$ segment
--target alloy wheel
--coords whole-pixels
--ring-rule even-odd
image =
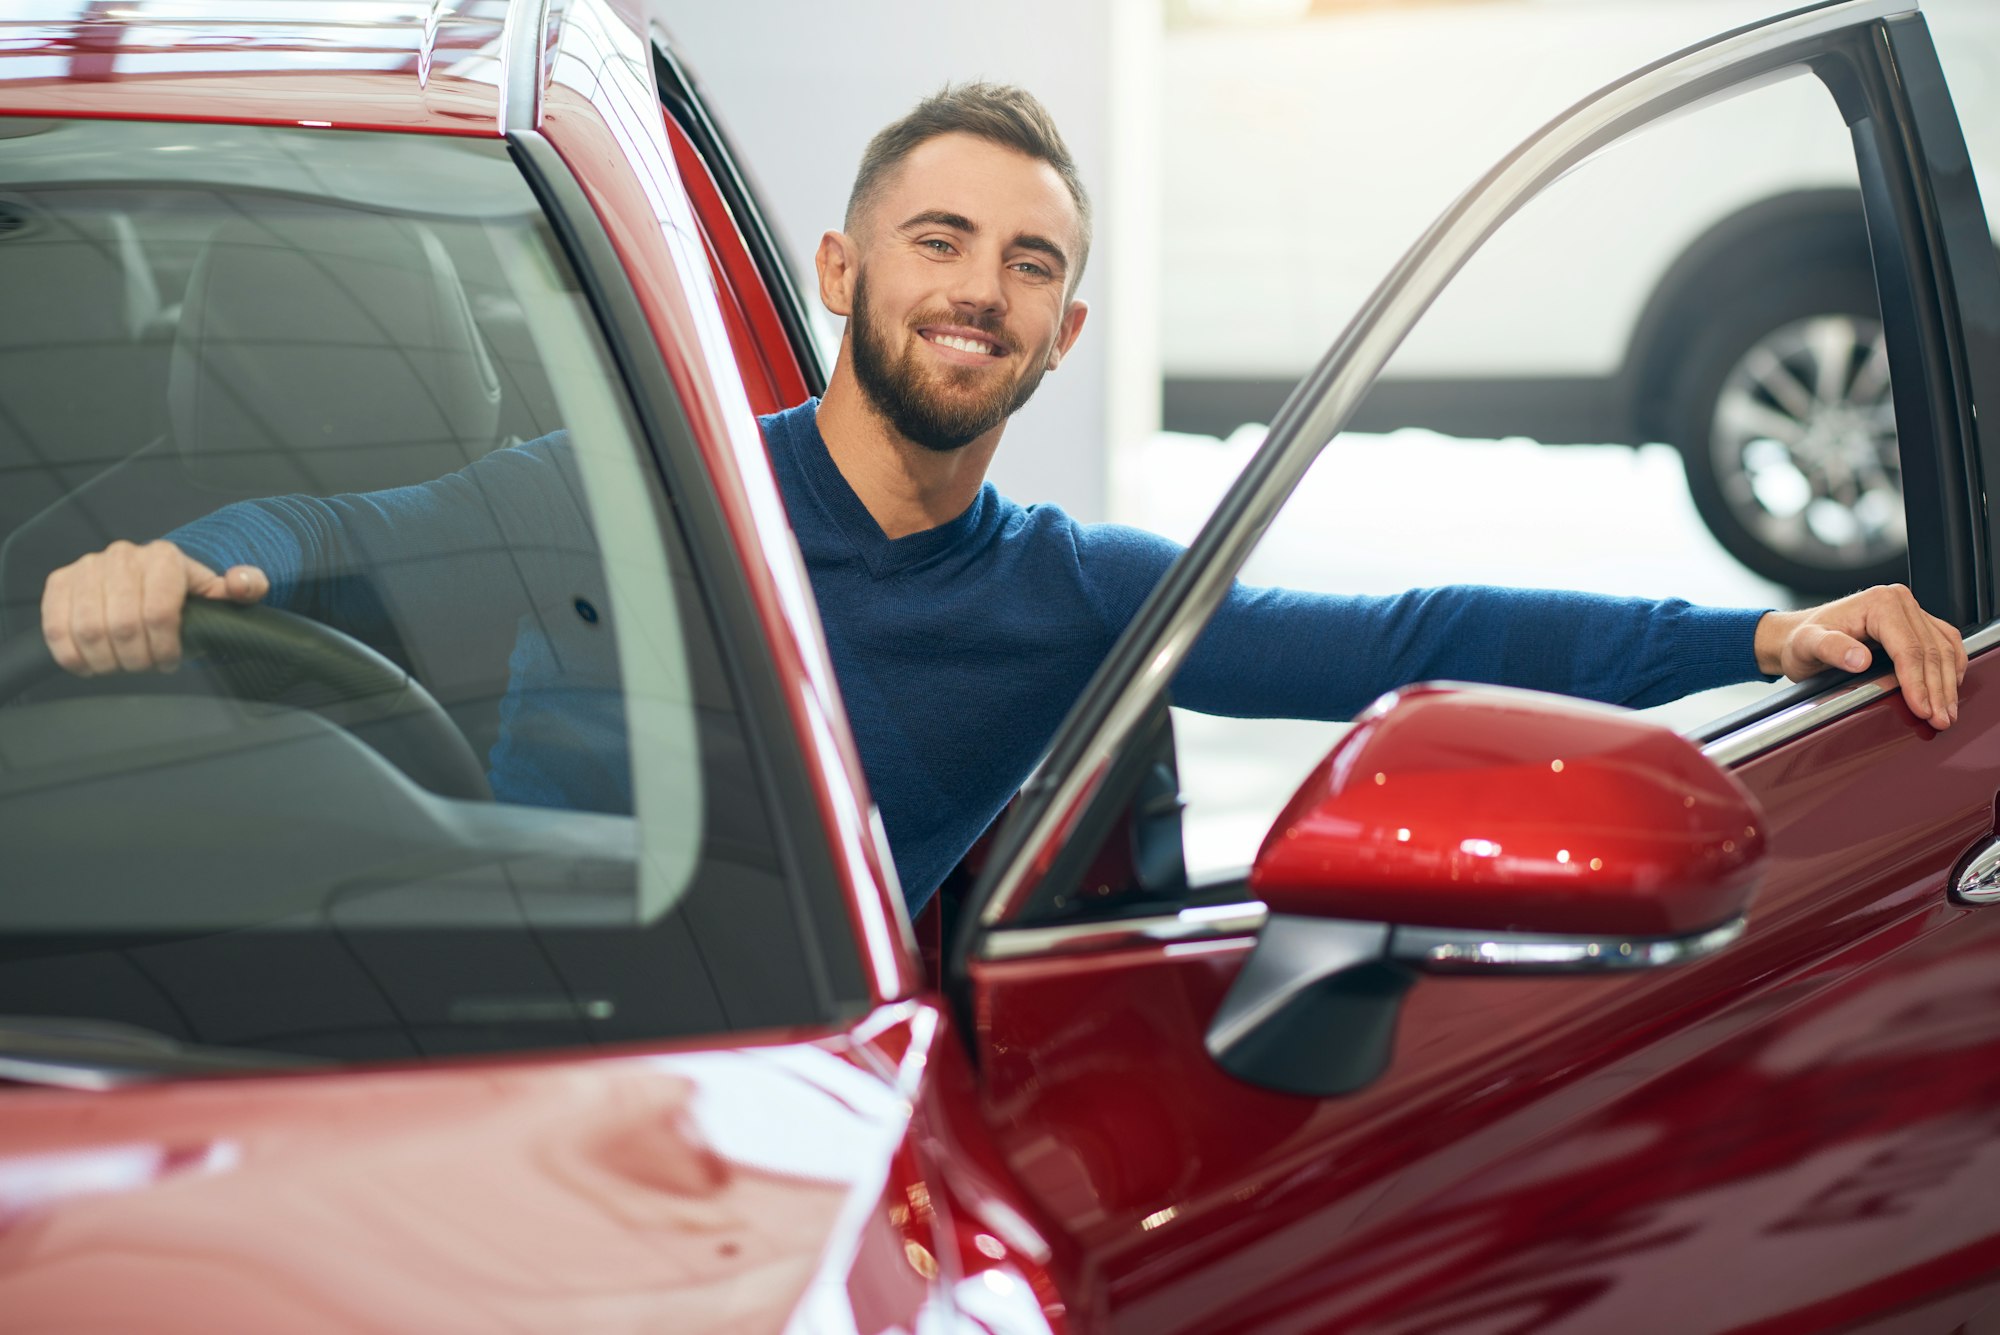
[[[1709,442],[1721,497],[1742,526],[1763,545],[1789,561],[1828,570],[1856,570],[1898,557],[1907,547],[1899,457],[1886,344],[1880,321],[1850,314],[1820,314],[1782,325],[1755,341],[1728,372],[1716,399]]]

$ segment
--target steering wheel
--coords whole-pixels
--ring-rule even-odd
[[[349,635],[309,619],[273,608],[190,598],[183,609],[182,642],[186,658],[203,660],[238,699],[302,704],[347,731],[358,733],[413,781],[441,796],[490,801],[493,796],[482,767],[468,742],[428,690],[389,659]],[[63,674],[39,632],[29,632],[0,645],[0,703],[36,684]]]

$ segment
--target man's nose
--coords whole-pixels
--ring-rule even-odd
[[[954,267],[948,297],[955,309],[964,314],[999,314],[1005,309],[1005,291],[1001,266],[997,263],[974,259]]]

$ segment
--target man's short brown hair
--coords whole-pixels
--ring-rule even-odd
[[[847,204],[844,226],[850,232],[894,170],[920,145],[944,134],[963,133],[995,143],[1048,164],[1060,175],[1078,211],[1081,249],[1069,279],[1072,292],[1087,259],[1092,233],[1092,209],[1075,163],[1049,112],[1035,96],[1018,86],[981,82],[947,84],[920,102],[910,113],[881,130],[871,139],[862,158]]]

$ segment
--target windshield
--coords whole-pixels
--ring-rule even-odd
[[[0,492],[0,610],[10,649],[38,645],[44,585],[114,543],[165,540],[214,571],[249,565],[269,579],[268,612],[187,622],[188,661],[176,672],[0,673],[0,1016],[57,1016],[134,1025],[184,1043],[358,1060],[644,1039],[831,1019],[856,992],[852,942],[824,942],[785,867],[700,590],[594,323],[535,199],[499,142],[265,127],[0,119]]]

